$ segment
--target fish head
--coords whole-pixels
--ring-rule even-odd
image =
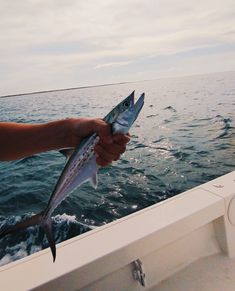
[[[112,129],[114,133],[128,133],[129,130],[132,125],[138,116],[144,104],[144,93],[140,96],[137,102],[135,104],[134,97],[134,92],[133,92],[114,108],[114,113],[113,117],[114,117],[112,124]]]

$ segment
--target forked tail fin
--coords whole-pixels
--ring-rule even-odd
[[[56,257],[56,249],[55,242],[52,230],[52,223],[51,218],[44,218],[43,214],[45,213],[43,212],[40,213],[35,215],[31,217],[12,226],[6,227],[7,228],[1,230],[0,233],[0,239],[9,234],[12,234],[31,226],[40,225],[44,231],[48,240],[52,254],[53,258],[53,262],[55,261]]]
[[[52,253],[53,258],[53,262],[55,262],[56,256],[56,248],[55,241],[52,229],[52,221],[50,217],[41,222],[41,226],[45,233]]]

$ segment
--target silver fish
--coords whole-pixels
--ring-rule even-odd
[[[4,237],[5,235],[13,233],[21,229],[36,225],[40,225],[44,231],[48,240],[54,261],[56,258],[56,247],[52,229],[52,224],[51,215],[59,204],[73,191],[83,183],[89,180],[95,189],[97,186],[97,174],[99,167],[96,163],[96,156],[94,152],[94,146],[98,143],[99,139],[96,133],[95,133],[83,139],[79,146],[73,150],[62,150],[61,152],[67,156],[68,160],[60,176],[50,197],[49,201],[45,210],[15,225],[7,227],[0,232],[0,238]],[[114,134],[119,133],[126,134],[138,116],[144,104],[144,92],[135,104],[134,99],[134,92],[133,92],[115,107],[104,119],[104,121],[111,125],[112,133]]]

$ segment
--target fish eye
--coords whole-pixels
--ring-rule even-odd
[[[126,109],[129,105],[129,104],[126,100],[123,104],[123,105]]]

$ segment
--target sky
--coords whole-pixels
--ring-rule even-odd
[[[200,74],[235,70],[235,0],[104,0],[10,0],[0,0],[0,96],[12,94],[111,83]]]

